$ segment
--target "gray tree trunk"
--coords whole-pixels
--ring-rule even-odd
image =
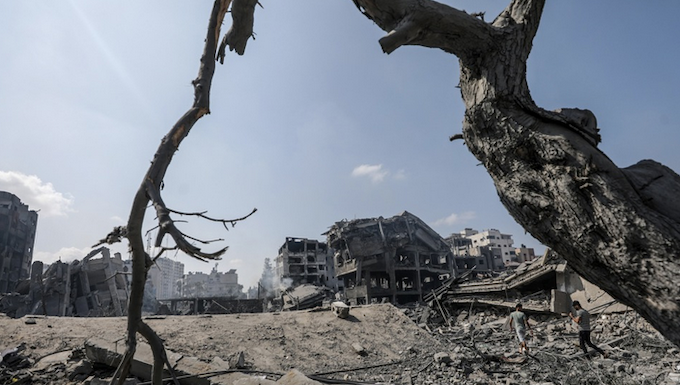
[[[484,165],[494,181],[499,197],[514,219],[537,239],[563,256],[578,273],[601,287],[618,300],[634,308],[668,339],[680,347],[680,257],[680,205],[677,199],[680,192],[680,175],[653,161],[643,161],[626,169],[620,169],[596,146],[600,139],[594,115],[589,110],[565,109],[552,112],[537,107],[531,97],[526,80],[526,63],[539,22],[545,0],[514,0],[493,22],[488,23],[464,12],[430,0],[353,0],[363,13],[389,34],[379,41],[387,54],[404,45],[418,45],[442,49],[460,59],[460,87],[466,110],[463,125],[463,137],[469,149]]]

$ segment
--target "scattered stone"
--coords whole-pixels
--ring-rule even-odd
[[[449,354],[450,353],[443,352],[439,352],[434,355],[434,359],[436,363],[442,363],[447,364],[451,362],[452,360]]]
[[[336,301],[331,303],[331,311],[339,318],[345,319],[349,317],[350,308],[348,305],[343,302],[339,301]]]
[[[229,362],[229,368],[235,368],[240,369],[245,368],[247,367],[245,359],[245,355],[243,351],[239,351],[230,357]]]
[[[353,343],[352,346],[352,347],[355,352],[361,356],[365,356],[367,355],[367,351],[365,349],[361,344],[357,343]]]
[[[85,380],[91,374],[93,369],[90,361],[84,360],[80,360],[73,365],[68,368],[69,375],[68,376],[69,380],[73,381],[77,381],[79,382]]]

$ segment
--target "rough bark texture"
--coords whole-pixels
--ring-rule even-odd
[[[680,189],[680,176],[654,161],[644,161],[622,170],[595,146],[599,141],[594,114],[587,110],[569,109],[552,112],[537,107],[531,98],[526,80],[526,63],[541,16],[544,0],[515,0],[490,24],[463,12],[429,0],[354,0],[361,11],[389,34],[379,41],[387,54],[402,45],[419,45],[439,48],[459,57],[461,70],[460,79],[461,92],[466,108],[463,126],[463,137],[469,149],[484,165],[494,181],[499,197],[512,216],[534,237],[563,256],[580,275],[597,284],[617,299],[637,310],[668,339],[680,346],[680,285],[676,282],[680,272],[680,205],[676,198]]]

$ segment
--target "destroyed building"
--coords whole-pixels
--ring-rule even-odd
[[[333,252],[326,243],[311,239],[301,238],[287,237],[285,242],[281,247],[275,262],[275,269],[276,279],[285,287],[294,287],[303,284],[312,284],[320,286],[325,286],[338,291],[338,281],[336,277],[333,259]]]
[[[519,248],[513,248],[513,242],[512,235],[503,233],[495,229],[490,229],[480,232],[471,228],[467,228],[460,232],[451,234],[445,240],[451,248],[453,254],[457,272],[462,273],[475,267],[475,274],[486,274],[515,268],[521,263],[535,259],[534,249],[523,245]]]
[[[435,298],[446,306],[467,306],[472,303],[513,308],[517,302],[522,302],[525,309],[538,312],[551,313],[565,313],[570,311],[572,301],[577,300],[587,305],[590,311],[601,313],[607,311],[621,311],[626,309],[600,288],[582,278],[568,266],[567,262],[552,250],[547,250],[544,256],[521,264],[515,269],[490,278],[475,278],[471,271],[455,280],[449,280],[434,293],[424,298],[426,302],[431,302]]]
[[[0,191],[0,293],[12,292],[20,281],[29,277],[31,267],[38,215],[36,211],[30,209],[15,195],[8,192]]]
[[[20,282],[15,293],[7,294],[0,298],[0,312],[15,317],[20,317],[27,314],[36,315],[61,316],[121,316],[127,314],[127,302],[129,293],[127,277],[124,273],[125,267],[120,254],[116,252],[112,258],[107,247],[101,247],[89,253],[85,258],[68,263],[59,261],[52,263],[43,274],[43,263],[38,261],[33,263],[30,280]]]
[[[329,246],[335,250],[334,257],[337,277],[343,282],[345,297],[353,304],[361,304],[386,301],[393,303],[408,303],[422,300],[423,295],[438,287],[453,274],[452,254],[450,249],[442,237],[416,216],[405,211],[391,218],[375,218],[336,222],[326,234]]]

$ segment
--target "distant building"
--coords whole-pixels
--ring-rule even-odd
[[[477,247],[487,246],[491,248],[500,248],[503,263],[516,262],[515,250],[513,247],[513,243],[512,236],[508,234],[503,234],[498,230],[494,229],[490,229],[467,236],[472,242],[472,252],[479,250]]]
[[[148,272],[149,279],[152,283],[155,290],[155,296],[157,300],[166,299],[177,298],[181,296],[182,281],[184,274],[184,264],[178,261],[173,260],[169,258],[161,257],[156,260],[155,263]]]
[[[335,250],[334,254],[337,276],[343,282],[345,296],[352,304],[362,304],[386,301],[393,303],[407,303],[421,301],[423,296],[442,285],[443,281],[451,277],[453,270],[451,250],[442,237],[416,216],[406,211],[391,218],[375,218],[336,222],[327,233],[328,244]]]
[[[14,291],[17,284],[20,280],[29,278],[31,268],[33,251],[38,215],[36,211],[30,210],[27,205],[23,204],[17,196],[8,192],[0,191],[0,294]]]
[[[501,249],[497,248],[492,248],[488,246],[482,246],[476,248],[473,254],[458,255],[453,258],[457,272],[460,273],[467,271],[475,267],[475,272],[480,273],[487,273],[495,271],[501,271],[505,269],[501,254]]]
[[[238,276],[235,269],[232,269],[227,272],[217,272],[218,263],[216,263],[210,274],[198,272],[190,272],[183,277],[182,284],[182,297],[222,297],[245,298],[245,294],[242,292],[243,286],[238,283]]]
[[[333,260],[333,252],[326,243],[311,239],[287,237],[285,242],[281,247],[275,262],[275,274],[278,281],[284,288],[297,286],[306,283],[314,284],[322,286],[326,286],[337,291],[338,285]]]
[[[521,263],[525,262],[532,261],[537,258],[536,257],[535,252],[533,248],[528,248],[523,244],[522,243],[521,247],[515,249],[515,253],[517,258],[517,262]]]
[[[445,239],[452,251],[457,272],[464,272],[476,266],[475,271],[481,273],[504,270],[508,267],[518,265],[517,249],[513,248],[513,241],[511,235],[502,233],[498,230],[494,229],[485,230],[481,232],[470,228],[467,228],[459,233],[452,234]],[[529,255],[528,249],[527,249],[522,251]],[[533,260],[533,248],[531,254]]]

